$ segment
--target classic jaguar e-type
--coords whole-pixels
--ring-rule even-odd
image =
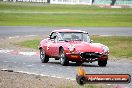
[[[87,32],[79,30],[62,29],[60,30],[56,30],[52,31],[47,39],[43,39],[40,43],[39,47],[40,51],[40,58],[42,63],[47,63],[49,60],[49,58],[55,58],[55,60],[60,60],[60,64],[64,66],[69,64],[69,61],[75,62],[79,64],[82,64],[84,62],[91,62],[98,61],[98,65],[101,66],[106,66],[107,64],[108,57],[109,53],[109,48],[106,46],[102,44],[98,43],[93,43],[89,36],[89,34]]]

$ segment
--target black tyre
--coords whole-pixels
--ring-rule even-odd
[[[68,59],[66,58],[64,53],[64,49],[62,48],[60,51],[60,64],[64,66],[68,65],[69,63]]]
[[[47,63],[49,60],[49,58],[45,53],[44,49],[40,49],[40,58],[42,63]]]
[[[107,64],[107,60],[98,60],[98,65],[102,67],[105,67]]]

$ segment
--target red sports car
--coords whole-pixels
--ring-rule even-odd
[[[108,58],[109,50],[110,49],[106,46],[102,44],[98,43],[93,43],[89,36],[87,32],[79,30],[62,29],[60,30],[55,30],[50,33],[49,38],[45,39],[43,39],[40,43],[39,47],[40,51],[40,58],[42,63],[47,63],[49,60],[49,58],[55,58],[55,60],[60,60],[60,64],[64,66],[69,64],[69,61],[75,62],[81,64],[84,62],[91,62],[98,61],[98,65],[101,66],[106,66]]]

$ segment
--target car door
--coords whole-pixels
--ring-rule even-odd
[[[51,33],[50,37],[50,41],[48,45],[47,43],[47,48],[50,55],[51,56],[57,56],[59,51],[57,39],[57,35],[54,31],[53,33]],[[55,37],[56,35],[56,39]]]

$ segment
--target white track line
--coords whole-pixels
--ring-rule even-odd
[[[20,52],[17,54],[23,55],[27,55],[32,56],[33,55],[37,55],[37,52]]]
[[[41,65],[43,67],[46,65]]]
[[[12,36],[14,37],[9,37],[9,39],[18,38],[21,36]]]
[[[54,76],[49,75],[39,74],[30,72],[22,71],[13,71],[12,69],[12,72],[19,73],[27,74],[32,75],[41,76],[45,77],[43,76],[47,77],[51,77],[54,78],[63,79],[63,78],[67,80],[70,80],[75,81],[75,79],[67,78],[69,77],[66,78],[58,76],[52,75]],[[8,71],[10,69],[1,69],[1,71]]]
[[[4,61],[2,62],[8,63],[10,61]]]
[[[9,53],[17,55],[27,55],[28,56],[39,55],[38,52],[25,52],[14,50],[4,49],[0,49],[0,53]]]
[[[33,67],[33,65],[26,65],[29,67]]]
[[[0,50],[0,53],[8,53],[12,51],[13,50],[4,49],[6,50]]]

